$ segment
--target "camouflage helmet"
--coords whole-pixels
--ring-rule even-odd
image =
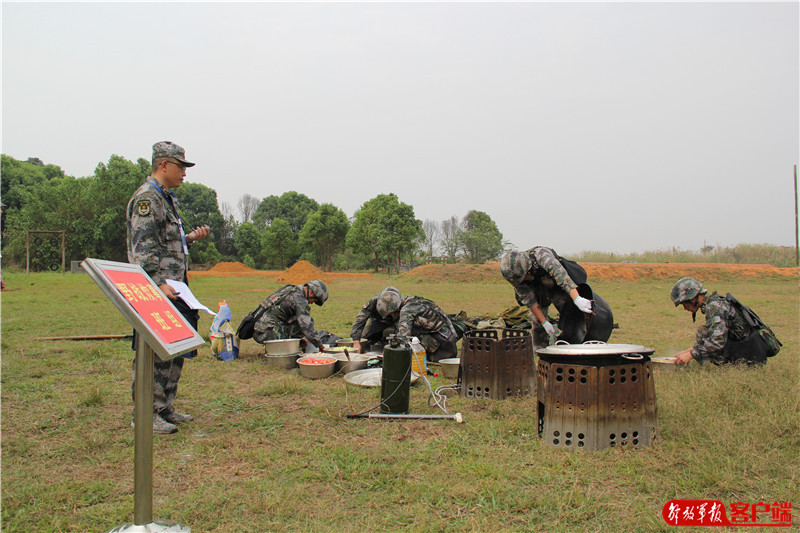
[[[308,287],[310,291],[316,299],[315,303],[320,306],[322,306],[328,298],[328,290],[326,285],[323,281],[318,279],[307,281],[304,286]]]
[[[385,319],[389,315],[399,310],[402,300],[402,296],[399,290],[394,287],[390,286],[382,290],[378,297],[376,308],[381,317]]]
[[[678,280],[672,288],[670,296],[676,307],[692,299],[699,294],[705,293],[708,291],[702,288],[702,284],[697,280],[691,277],[685,277]]]
[[[532,267],[532,263],[528,252],[511,251],[504,254],[501,260],[500,266],[503,277],[512,284],[520,283]]]

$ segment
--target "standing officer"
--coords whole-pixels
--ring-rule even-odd
[[[186,235],[180,218],[177,200],[171,190],[180,186],[184,181],[187,168],[196,165],[186,160],[183,148],[169,141],[163,141],[153,145],[152,172],[145,182],[132,196],[127,206],[128,236],[128,262],[140,265],[164,294],[181,313],[190,325],[196,329],[199,316],[196,311],[188,307],[166,280],[170,279],[187,283],[188,257],[188,246],[192,243],[206,238],[210,232],[208,226],[198,227]],[[178,429],[176,424],[193,420],[193,416],[175,411],[173,405],[185,358],[196,356],[196,350],[166,362],[154,357],[154,404],[153,433],[175,433]]]

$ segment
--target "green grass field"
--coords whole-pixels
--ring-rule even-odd
[[[700,367],[693,362],[687,370],[655,372],[661,440],[654,445],[638,449],[567,450],[546,445],[538,438],[535,398],[498,401],[449,397],[448,412],[462,412],[465,422],[349,420],[340,416],[377,405],[380,391],[347,385],[341,377],[315,381],[265,365],[255,342],[243,341],[241,359],[226,364],[213,359],[208,345],[184,367],[176,407],[197,417],[175,435],[154,437],[153,507],[155,520],[176,520],[199,532],[318,531],[673,531],[661,518],[661,509],[670,499],[715,499],[725,503],[792,502],[793,527],[773,530],[797,530],[800,525],[800,417],[798,413],[798,296],[796,279],[726,280],[710,283],[709,288],[732,293],[759,312],[784,343],[781,353],[759,369]],[[106,531],[133,520],[133,431],[130,427],[131,341],[43,341],[35,337],[130,333],[131,327],[86,274],[5,274],[8,291],[2,293],[2,530],[6,532]],[[514,304],[512,288],[504,283],[419,283],[381,276],[370,279],[340,279],[330,284],[330,302],[312,310],[317,326],[348,337],[352,320],[366,299],[391,283],[406,293],[432,298],[449,313],[495,314]],[[642,344],[665,356],[692,345],[695,327],[688,312],[674,308],[668,297],[672,281],[592,282],[592,286],[612,305],[618,326],[609,342]],[[202,278],[191,283],[196,296],[213,309],[223,297],[231,305],[235,323],[281,284],[254,278]],[[432,414],[425,385],[414,385],[411,394],[411,412]],[[200,333],[208,336],[209,315],[201,317]],[[434,388],[450,381],[431,377]]]

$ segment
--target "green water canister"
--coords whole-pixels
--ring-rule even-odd
[[[383,366],[381,382],[381,397],[380,412],[384,414],[404,414],[409,412],[410,383],[412,359],[412,349],[405,343],[393,336],[390,336],[388,345],[383,348]]]

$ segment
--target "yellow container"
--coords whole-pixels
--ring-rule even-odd
[[[426,375],[427,369],[426,350],[416,338],[414,338],[411,343],[412,355],[412,370],[418,374],[422,375]]]

